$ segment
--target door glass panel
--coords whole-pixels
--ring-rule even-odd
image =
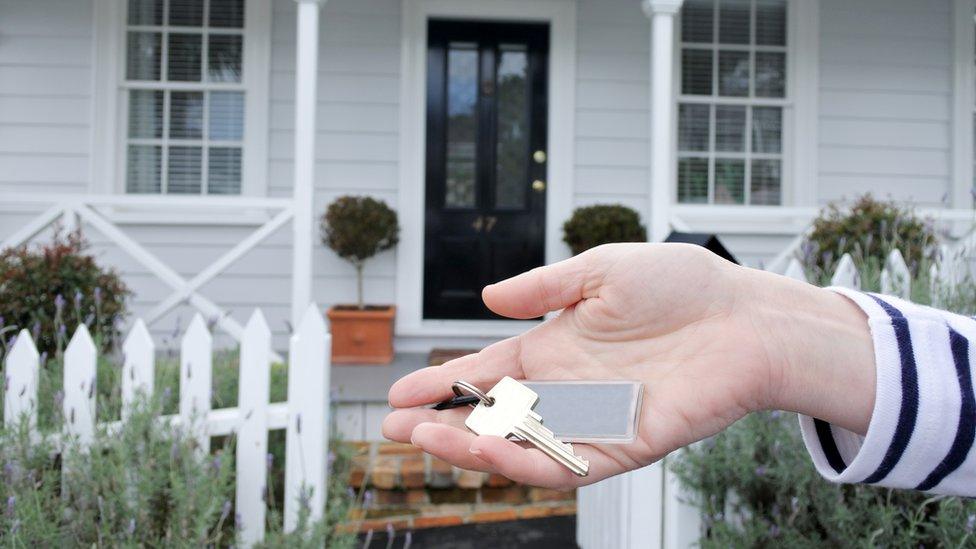
[[[498,208],[524,208],[526,200],[529,134],[527,99],[528,92],[527,75],[528,60],[525,45],[502,45],[500,47],[497,75],[497,127],[495,205]]]
[[[478,52],[474,43],[451,43],[448,50],[447,85],[447,151],[445,192],[444,203],[447,208],[470,208],[476,205],[475,177],[478,83]]]
[[[715,179],[714,202],[718,204],[744,204],[744,186],[745,164],[744,160],[734,159],[715,159]]]

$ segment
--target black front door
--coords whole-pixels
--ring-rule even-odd
[[[474,319],[497,318],[481,303],[480,292],[485,285],[544,264],[545,219],[548,25],[431,20],[429,25],[427,94],[424,319]]]

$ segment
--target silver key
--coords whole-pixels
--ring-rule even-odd
[[[536,393],[513,378],[505,377],[496,384],[486,395],[494,401],[490,407],[484,402],[480,402],[466,419],[465,424],[470,430],[479,435],[491,435],[509,438],[514,437],[532,444],[579,476],[587,476],[589,466],[588,461],[576,455],[571,444],[562,442],[555,438],[553,432],[544,426],[542,417],[532,410],[540,399]]]

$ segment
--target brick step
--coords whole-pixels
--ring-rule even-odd
[[[503,476],[461,469],[426,454],[410,444],[374,443],[354,443],[358,454],[354,457],[350,485],[360,494],[359,505],[350,512],[347,530],[362,531],[385,529],[388,524],[394,528],[423,528],[464,524],[571,515],[576,513],[575,490],[562,491],[519,485]]]

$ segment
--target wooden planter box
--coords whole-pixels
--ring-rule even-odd
[[[338,305],[330,308],[327,313],[330,322],[332,338],[332,362],[342,364],[389,364],[393,359],[393,323],[395,316],[395,306],[368,306],[363,310],[347,305]]]

